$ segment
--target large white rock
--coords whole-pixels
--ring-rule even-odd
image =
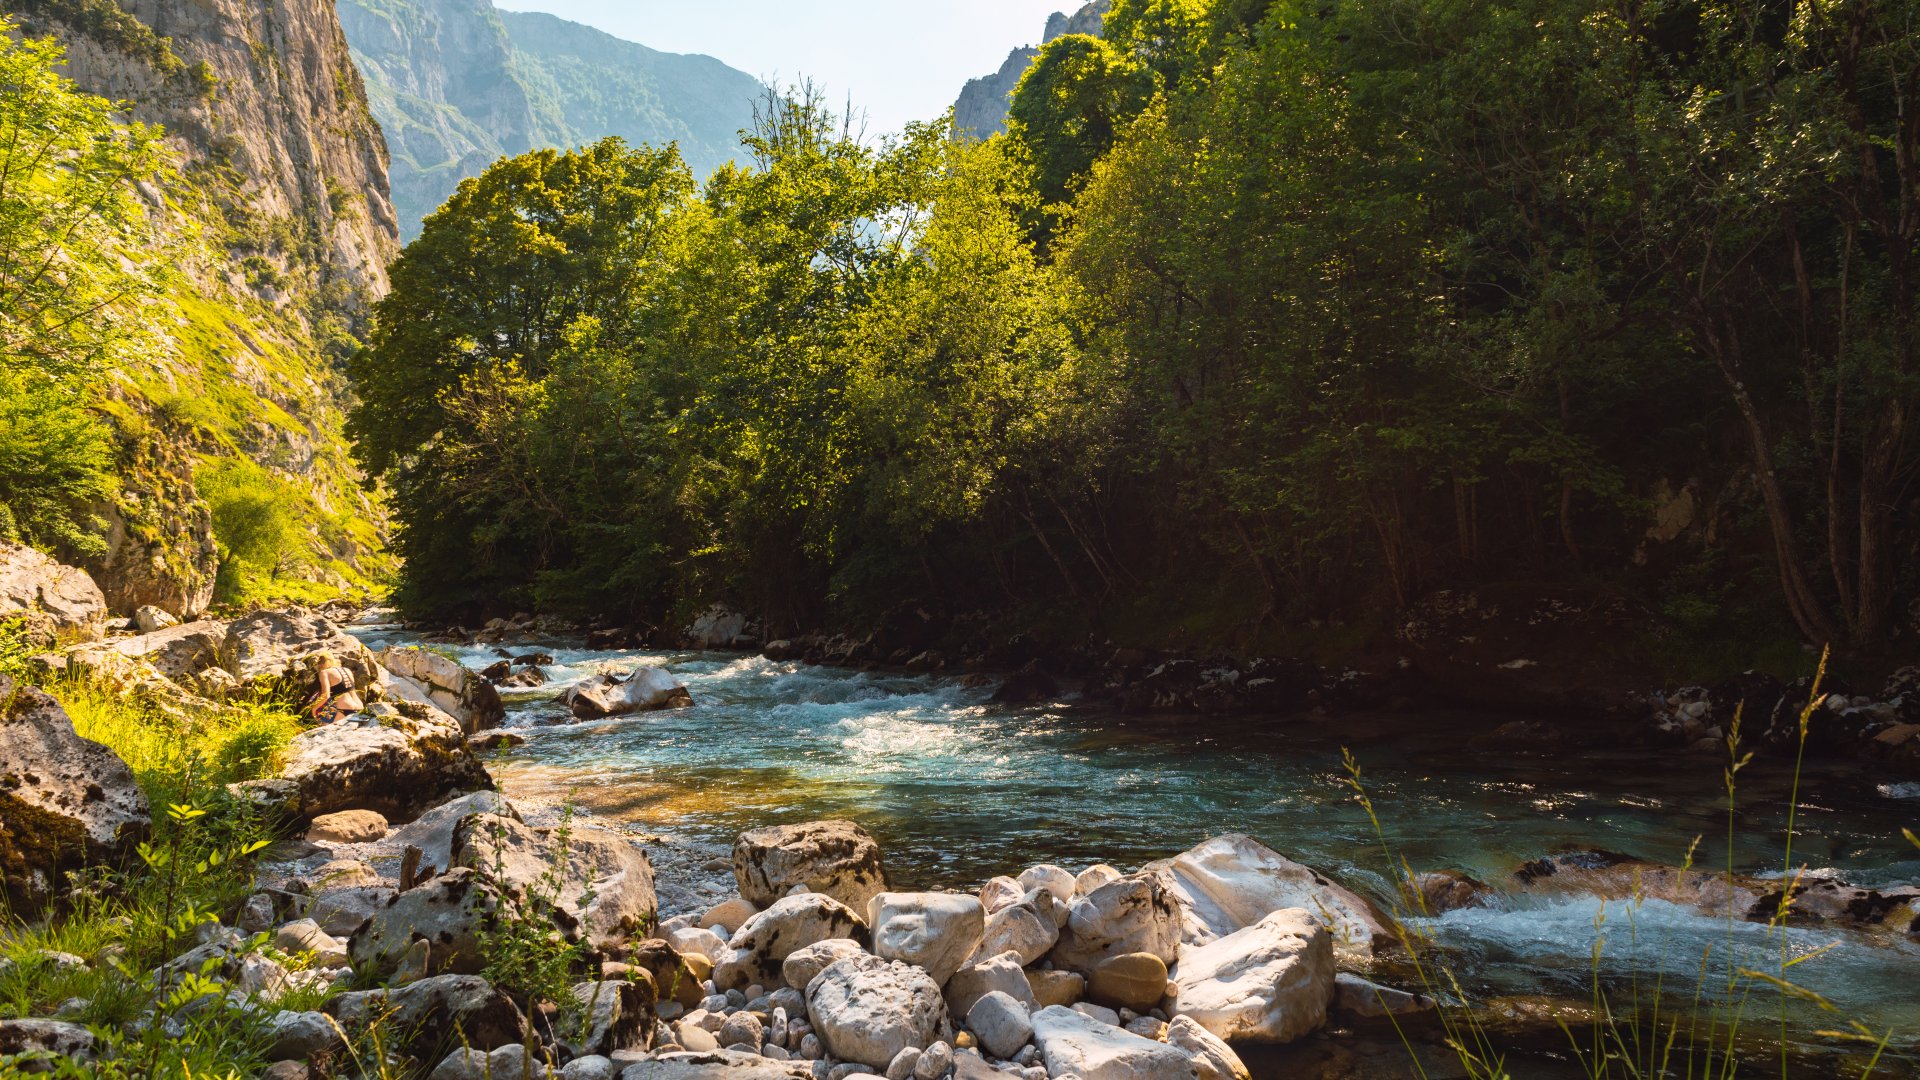
[[[305,819],[345,810],[372,809],[395,821],[409,821],[451,793],[493,788],[491,777],[469,750],[458,724],[436,709],[409,704],[400,712],[375,722],[335,723],[307,730],[291,740],[280,780],[248,784],[252,788],[284,789],[285,810]]]
[[[296,694],[304,696],[317,687],[317,677],[309,661],[315,654],[327,653],[354,676],[357,689],[369,700],[385,692],[386,672],[365,645],[319,614],[299,609],[261,611],[229,623],[218,662],[245,687],[273,688],[283,683],[291,686]]]
[[[582,940],[601,950],[646,938],[657,917],[657,901],[650,861],[644,849],[622,833],[573,823],[567,831],[564,863],[561,859],[561,837],[559,829],[532,828],[513,818],[476,814],[461,820],[454,829],[453,864],[481,869],[497,878],[511,900],[522,901],[535,890],[554,890],[555,920],[569,940]]]
[[[966,1017],[975,1003],[988,993],[998,992],[1006,994],[1021,1002],[1030,1011],[1038,1006],[1030,981],[1017,954],[1006,953],[973,963],[955,973],[946,983],[945,992],[950,1016]]]
[[[989,916],[998,911],[1012,904],[1018,903],[1024,896],[1025,892],[1014,878],[1003,876],[997,876],[984,884],[978,895]]]
[[[1190,1016],[1176,1016],[1166,1029],[1166,1042],[1188,1054],[1195,1064],[1199,1080],[1251,1080],[1250,1072],[1235,1051],[1222,1040],[1208,1031]]]
[[[69,716],[57,701],[36,689],[16,688],[4,675],[0,678],[0,782],[0,890],[19,911],[35,911],[65,890],[64,872],[88,865],[117,865],[131,858],[135,847],[150,834],[150,807],[130,768],[108,747],[79,737]]]
[[[381,653],[379,659],[391,676],[388,692],[396,697],[431,704],[456,719],[465,733],[470,734],[497,727],[504,718],[504,706],[494,686],[454,659],[421,647],[391,647]]]
[[[1361,963],[1371,959],[1374,938],[1389,932],[1368,901],[1310,868],[1288,859],[1243,834],[1227,834],[1207,841],[1174,858],[1149,865],[1145,870],[1158,877],[1179,902],[1182,913],[1182,940],[1187,944],[1202,944],[1253,925],[1272,912],[1286,908],[1304,908],[1312,912],[1333,932],[1336,952],[1345,960]]]
[[[180,620],[172,614],[154,605],[143,605],[134,612],[133,621],[139,634],[148,634],[161,630],[180,625]]]
[[[727,954],[727,942],[713,931],[699,927],[683,927],[667,932],[666,939],[675,950],[683,955],[691,953],[700,955],[715,963]]]
[[[661,667],[643,666],[624,679],[611,675],[597,675],[581,682],[567,690],[562,699],[576,718],[591,719],[688,706],[692,704],[692,698],[684,685]]]
[[[1024,892],[1042,889],[1052,894],[1057,904],[1068,905],[1074,900],[1076,892],[1076,876],[1057,865],[1043,864],[1026,869],[1019,875],[1018,882]]]
[[[460,821],[477,814],[492,814],[519,820],[519,815],[505,797],[494,791],[481,791],[451,799],[421,814],[416,820],[391,832],[387,838],[390,846],[402,851],[409,846],[422,850],[422,869],[430,867],[441,871],[451,867],[455,830]]]
[[[911,965],[862,955],[838,961],[821,972],[809,985],[806,994],[810,1020],[831,1057],[883,1071],[904,1048],[924,1048],[937,1039],[947,1014],[940,989],[924,971]]]
[[[1178,1048],[1138,1036],[1061,1006],[1050,1006],[1031,1015],[1033,1038],[1050,1077],[1076,1076],[1083,1080],[1191,1080],[1197,1075],[1192,1059]]]
[[[713,979],[719,990],[742,989],[750,985],[777,986],[784,977],[784,961],[797,950],[826,940],[851,938],[865,926],[862,919],[849,908],[826,894],[806,893],[783,898],[747,921],[729,940],[730,955],[715,964]]]
[[[402,894],[386,890],[367,890],[385,898],[350,938],[349,951],[356,971],[383,975],[395,971],[418,942],[425,942],[427,972],[435,974],[477,975],[487,964],[480,943],[481,932],[500,916],[501,897],[470,868],[456,868]],[[328,923],[324,912],[315,912],[322,926]]]
[[[1180,942],[1180,911],[1176,901],[1157,876],[1141,873],[1116,880],[1075,901],[1051,955],[1056,965],[1090,976],[1100,961],[1128,953],[1150,953],[1171,964],[1175,960]]]
[[[1018,953],[1022,965],[1035,963],[1053,949],[1060,937],[1059,921],[1056,917],[1056,901],[1051,893],[1045,890],[1036,890],[1021,901],[1001,907],[988,918],[980,943],[974,954],[974,959],[983,959],[1009,952]]]
[[[24,615],[29,634],[42,640],[67,635],[89,638],[98,637],[108,612],[104,595],[93,579],[83,571],[58,562],[32,548],[0,541],[0,622]]]
[[[1331,933],[1309,910],[1294,908],[1274,912],[1252,926],[1204,945],[1183,947],[1168,989],[1168,1010],[1175,1016],[1189,1016],[1219,1038],[1231,1042],[1285,1043],[1321,1028],[1334,987],[1334,958]]]
[[[757,907],[764,908],[799,887],[830,896],[857,912],[865,912],[870,899],[888,888],[879,845],[866,830],[849,821],[827,820],[753,830],[740,835],[733,850],[733,868],[741,896]]]
[[[835,938],[816,942],[795,950],[787,956],[782,965],[783,979],[787,986],[796,990],[804,991],[813,978],[837,961],[853,956],[863,955],[865,951],[858,941],[844,938]]]
[[[872,932],[873,952],[881,958],[911,963],[927,971],[936,983],[943,984],[965,963],[979,945],[985,926],[984,908],[975,897],[949,893],[886,893],[877,894],[868,904],[867,921]]]
[[[113,657],[122,657],[131,662],[150,664],[158,675],[183,685],[196,681],[195,677],[217,665],[227,638],[227,624],[217,621],[207,620],[162,628],[140,635],[80,647],[70,654],[75,662],[96,671],[108,670]]]

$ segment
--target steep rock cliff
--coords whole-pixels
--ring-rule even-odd
[[[108,524],[108,550],[89,565],[116,611],[151,602],[188,618],[212,603],[220,562],[213,512],[202,489],[207,470],[243,471],[296,521],[299,534],[273,571],[321,591],[357,586],[383,571],[383,510],[360,488],[341,430],[349,391],[338,370],[373,299],[384,293],[399,235],[386,181],[387,154],[329,0],[0,0],[28,34],[57,36],[68,49],[67,73],[82,90],[128,103],[133,118],[164,126],[181,175],[163,185],[142,187],[151,209],[152,245],[172,268],[166,301],[153,313],[164,343],[142,362],[111,372],[98,391],[98,405],[117,425],[124,491],[100,512]]]
[[[392,152],[393,195],[406,236],[417,235],[420,221],[440,205],[459,184],[499,158],[543,147],[574,147],[615,134],[636,145],[675,142],[697,175],[703,176],[735,155],[738,131],[750,124],[759,81],[712,58],[662,53],[582,25],[542,14],[496,11],[488,0],[339,0],[340,18]]]
[[[953,129],[956,136],[970,136],[983,139],[1005,131],[1011,98],[1021,78],[1038,54],[1039,46],[1023,46],[1012,51],[998,72],[968,81],[956,102]],[[1112,0],[1092,0],[1072,15],[1056,12],[1049,18],[1042,45],[1069,34],[1100,35],[1103,20]]]

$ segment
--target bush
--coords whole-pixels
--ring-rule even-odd
[[[114,496],[111,432],[81,404],[77,393],[48,375],[0,366],[0,539],[91,555],[104,551],[103,525],[89,507]]]

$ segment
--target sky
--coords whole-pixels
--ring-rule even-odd
[[[707,54],[763,80],[787,84],[804,75],[824,87],[835,103],[848,99],[867,115],[872,133],[899,130],[907,121],[934,119],[951,105],[968,79],[997,71],[1013,47],[1039,43],[1051,12],[1078,9],[1082,0],[495,0],[503,9],[547,12],[662,51]]]

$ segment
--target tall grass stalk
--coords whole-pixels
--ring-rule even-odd
[[[1594,915],[1594,941],[1589,960],[1591,1022],[1582,1036],[1562,1019],[1556,1020],[1589,1080],[1731,1080],[1759,1051],[1745,1035],[1756,991],[1775,993],[1779,1007],[1771,1043],[1783,1080],[1791,1080],[1797,1043],[1791,1017],[1796,1002],[1839,1021],[1806,1034],[1833,1044],[1859,1046],[1870,1052],[1858,1076],[1866,1080],[1875,1074],[1895,1033],[1874,1031],[1858,1020],[1843,1017],[1834,1002],[1793,980],[1793,969],[1828,954],[1832,945],[1794,957],[1788,927],[1806,872],[1793,864],[1793,843],[1811,719],[1823,705],[1828,657],[1823,655],[1807,702],[1798,715],[1779,900],[1769,915],[1762,938],[1777,956],[1775,971],[1764,971],[1741,963],[1737,940],[1735,841],[1738,833],[1738,777],[1754,758],[1743,746],[1744,709],[1737,710],[1726,737],[1727,761],[1722,778],[1727,801],[1724,956],[1716,959],[1712,945],[1703,951],[1692,993],[1675,1002],[1663,971],[1646,986],[1638,970],[1618,979],[1609,973],[1608,931],[1615,918],[1604,899]],[[1390,918],[1422,990],[1437,1001],[1443,1038],[1470,1080],[1515,1080],[1507,1061],[1456,974],[1445,966],[1428,925],[1433,916],[1410,862],[1395,854],[1352,753],[1343,750],[1345,781],[1366,814],[1386,864],[1393,868],[1400,903]],[[1640,916],[1647,898],[1638,875],[1623,906],[1626,942],[1636,952],[1642,944]],[[1682,882],[1692,873],[1700,839],[1694,838],[1680,867]],[[1394,1021],[1421,1078],[1428,1076],[1409,1035]],[[1920,838],[1907,829],[1906,837],[1920,848]],[[1615,985],[1625,993],[1616,1001]]]

